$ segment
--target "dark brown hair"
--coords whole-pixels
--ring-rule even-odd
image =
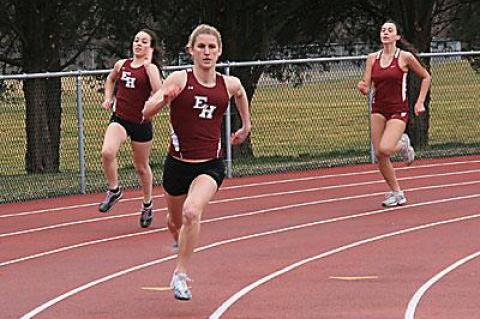
[[[397,40],[396,46],[402,50],[407,51],[413,54],[413,55],[426,70],[430,73],[429,69],[428,68],[423,62],[418,55],[419,52],[418,52],[417,48],[403,37],[401,28],[397,22],[391,19],[386,20],[382,25],[386,23],[390,23],[395,25],[397,31],[397,35],[401,37],[399,38],[401,39]]]
[[[152,63],[158,66],[157,67],[161,68],[162,66],[163,51],[158,44],[158,39],[154,31],[145,28],[140,30],[137,32],[142,32],[147,33],[150,37],[151,41],[150,43],[150,47],[154,49],[153,53],[152,54],[152,59],[151,63]]]

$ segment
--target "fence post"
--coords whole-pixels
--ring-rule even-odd
[[[369,130],[370,150],[370,160],[372,164],[375,164],[376,162],[375,152],[372,141],[371,134],[371,121],[372,105],[373,93],[372,89],[371,89],[368,94],[368,114],[369,126]]]
[[[229,178],[233,177],[232,176],[232,146],[230,142],[231,130],[231,106],[230,99],[225,113],[225,140],[226,146],[225,144],[226,152],[226,170],[227,168],[226,176]],[[225,73],[228,77],[230,74],[230,66],[228,61],[225,69]]]
[[[78,136],[78,140],[79,162],[79,174],[80,192],[84,195],[86,192],[86,187],[85,164],[85,153],[84,148],[85,150],[84,127],[84,120],[83,109],[82,98],[83,100],[82,91],[82,77],[81,72],[77,75],[77,79],[76,83],[77,87],[77,114]]]

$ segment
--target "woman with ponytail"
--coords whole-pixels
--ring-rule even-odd
[[[371,122],[371,138],[380,171],[390,189],[381,205],[388,207],[406,204],[407,200],[399,185],[390,157],[393,153],[400,152],[405,164],[409,165],[413,162],[415,154],[410,142],[408,135],[404,133],[409,119],[407,94],[406,90],[407,82],[407,75],[410,69],[421,78],[421,88],[414,109],[415,115],[419,115],[425,111],[424,102],[431,82],[431,78],[429,73],[412,52],[401,50],[396,43],[401,40],[396,23],[388,21],[381,26],[380,37],[383,48],[379,51],[368,55],[363,79],[357,85],[358,90],[364,95],[368,95],[369,91],[373,90]]]
[[[113,110],[105,135],[101,153],[102,164],[108,187],[105,199],[99,204],[99,211],[105,213],[109,211],[115,203],[123,196],[119,186],[117,154],[121,146],[129,137],[133,155],[133,163],[141,184],[143,193],[143,204],[141,208],[140,219],[141,227],[149,227],[153,219],[152,208],[152,188],[153,178],[151,169],[149,165],[149,158],[152,144],[153,130],[151,122],[143,119],[142,110],[145,103],[162,85],[159,69],[157,65],[158,57],[157,40],[155,34],[147,29],[142,29],[134,36],[132,47],[133,58],[123,59],[116,62],[105,83],[104,101],[102,107]],[[118,88],[114,96],[114,88],[116,84]]]

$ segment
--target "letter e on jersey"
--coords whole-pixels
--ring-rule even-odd
[[[127,72],[123,71],[122,73],[121,80],[125,82],[125,87],[130,88],[135,88],[135,81],[136,79],[130,76],[131,74],[131,72]]]
[[[199,114],[200,119],[201,118],[208,119],[212,119],[213,117],[214,110],[216,109],[216,106],[207,104],[208,98],[205,96],[195,96],[194,99],[195,99],[195,103],[193,107],[195,109],[199,109],[203,111]]]

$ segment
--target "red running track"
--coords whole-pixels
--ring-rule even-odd
[[[156,189],[154,222],[148,230],[138,227],[138,209],[141,203],[139,192],[129,191],[108,215],[97,213],[97,204],[104,194],[75,196],[0,206],[0,318],[343,318],[435,318],[478,319],[478,292],[480,288],[480,156],[418,161],[411,167],[398,166],[397,175],[409,201],[407,206],[385,209],[380,206],[386,186],[374,165],[366,165],[314,170],[305,172],[259,176],[227,180],[205,212],[199,246],[192,260],[191,270],[193,299],[188,302],[176,301],[167,289],[175,261],[171,248],[172,239],[165,228],[165,204],[161,189]]]

